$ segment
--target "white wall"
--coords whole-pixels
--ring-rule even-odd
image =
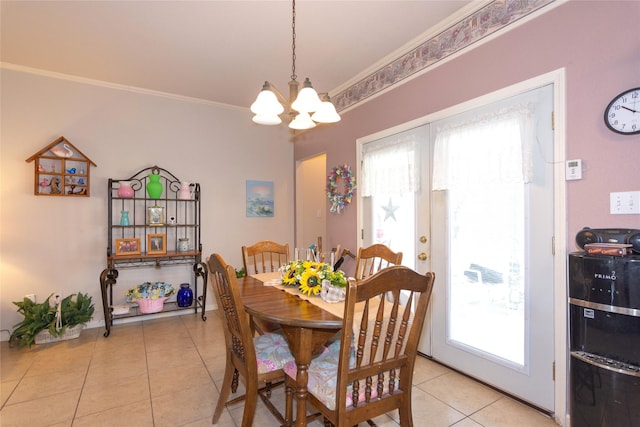
[[[286,127],[264,127],[253,124],[248,110],[235,109],[183,99],[61,79],[13,70],[1,69],[0,207],[0,324],[2,340],[6,340],[11,329],[21,318],[12,302],[21,300],[25,294],[36,293],[39,303],[54,291],[66,295],[80,291],[92,295],[97,309],[91,327],[103,322],[99,275],[106,265],[107,227],[106,196],[107,178],[124,179],[149,166],[157,165],[168,170],[180,179],[200,183],[202,191],[202,229],[203,257],[217,251],[232,265],[241,267],[241,246],[264,238],[293,244],[294,217],[293,150]],[[24,161],[62,135],[98,165],[91,172],[91,196],[74,198],[35,196],[33,192],[34,164]],[[271,218],[247,218],[245,212],[245,180],[273,181],[275,185],[275,216]],[[131,285],[164,275],[165,267],[158,272],[123,271],[113,293],[119,297]],[[214,303],[213,293],[209,293],[209,307]]]

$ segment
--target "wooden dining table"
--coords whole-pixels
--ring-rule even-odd
[[[237,280],[245,310],[251,316],[267,321],[279,324],[281,326],[297,365],[296,382],[296,426],[306,426],[306,406],[308,375],[308,368],[313,355],[320,353],[329,339],[342,329],[342,318],[312,303],[298,295],[287,292],[281,288],[264,285],[266,281],[256,277],[246,276]]]

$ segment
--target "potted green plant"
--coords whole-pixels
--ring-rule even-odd
[[[92,318],[94,310],[91,297],[87,294],[77,293],[61,299],[53,294],[42,303],[36,303],[25,297],[22,302],[12,302],[18,307],[18,311],[25,317],[20,323],[16,324],[10,338],[10,343],[16,343],[21,347],[30,346],[34,343],[57,341],[63,339],[76,338],[86,322]]]

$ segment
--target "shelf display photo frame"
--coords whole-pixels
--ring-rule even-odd
[[[154,226],[161,226],[165,225],[165,212],[164,207],[154,206],[147,208],[147,225]]]
[[[156,233],[152,234],[147,234],[147,254],[166,254],[166,234],[162,233]]]
[[[120,238],[115,240],[115,255],[137,255],[141,254],[140,243],[140,238]]]

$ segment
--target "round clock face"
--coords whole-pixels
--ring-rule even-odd
[[[609,104],[605,110],[604,115],[604,120],[608,128],[614,132],[627,135],[636,134],[640,134],[640,88],[635,88],[626,91],[615,97]]]

